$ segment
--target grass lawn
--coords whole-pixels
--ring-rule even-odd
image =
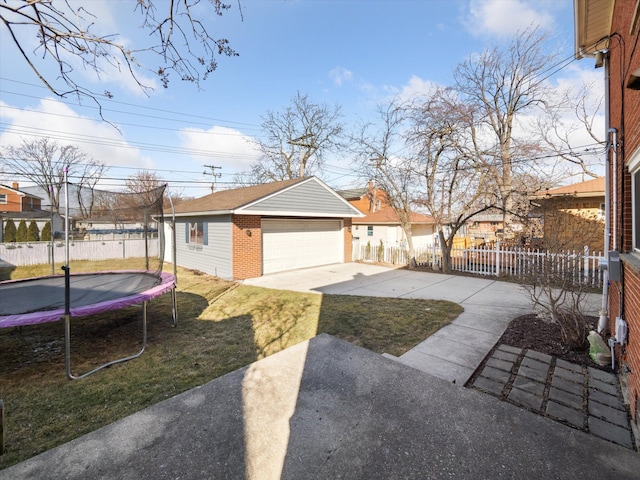
[[[202,384],[321,333],[327,333],[379,353],[402,354],[457,317],[463,308],[450,302],[441,301],[329,295],[274,290],[237,284],[190,270],[178,269],[178,327],[171,327],[171,304],[168,294],[150,302],[148,313],[148,347],[140,358],[108,368],[80,381],[68,381],[64,372],[64,344],[63,321],[41,325],[0,329],[0,396],[5,406],[6,453],[0,457],[0,470],[184,391]],[[106,361],[138,352],[141,342],[141,307],[131,307],[89,318],[80,318],[72,320],[72,372],[78,375]],[[21,278],[52,273],[50,265],[0,271],[0,278]],[[130,260],[126,264],[110,261],[91,265],[97,270],[114,270],[135,267]],[[76,265],[76,271],[88,271],[88,267]]]

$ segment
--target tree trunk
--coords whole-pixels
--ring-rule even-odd
[[[451,273],[451,245],[445,237],[444,233],[441,229],[438,233],[440,241],[440,245],[442,256],[442,271],[445,273]],[[453,240],[453,237],[450,238]]]

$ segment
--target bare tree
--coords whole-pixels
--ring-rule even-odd
[[[593,85],[584,84],[576,89],[570,89],[560,94],[561,96],[556,105],[545,105],[545,115],[537,117],[537,125],[540,136],[550,153],[563,160],[566,166],[578,167],[581,174],[594,178],[600,176],[593,171],[593,163],[601,162],[604,145],[601,135],[596,132],[595,123],[603,104],[603,95],[593,95]],[[583,132],[590,143],[586,145],[576,145],[574,139],[577,132]],[[576,172],[563,172],[562,178],[566,178]]]
[[[377,107],[380,120],[379,128],[370,123],[362,126],[359,133],[352,137],[358,168],[367,179],[373,179],[375,186],[383,191],[385,201],[397,216],[406,239],[410,268],[415,267],[416,263],[412,232],[411,216],[416,183],[416,176],[411,159],[397,156],[393,154],[394,150],[404,143],[403,132],[403,126],[405,109],[395,100],[386,105]]]
[[[84,218],[88,218],[92,216],[92,211],[95,204],[96,196],[96,186],[105,172],[107,168],[104,164],[94,162],[90,168],[84,168],[79,170],[77,174],[76,182],[79,186],[76,190],[76,195],[78,204],[80,211],[80,215]]]
[[[146,71],[156,75],[164,87],[168,86],[171,72],[181,80],[199,83],[217,68],[217,57],[222,55],[233,56],[238,54],[230,47],[227,39],[214,37],[210,34],[206,19],[214,15],[220,16],[231,7],[221,0],[209,0],[207,8],[198,0],[160,2],[153,0],[131,0],[131,12],[140,16],[142,29],[148,32],[149,43],[135,48],[128,46],[123,36],[116,33],[102,35],[95,32],[100,29],[100,18],[91,13],[90,2],[16,0],[0,2],[0,19],[7,30],[12,44],[42,83],[53,93],[62,97],[72,94],[91,97],[96,101],[99,94],[88,89],[80,84],[73,64],[79,61],[83,70],[92,70],[98,75],[103,74],[105,65],[128,73],[145,92],[151,88],[143,83],[141,71]],[[65,86],[58,86],[45,74],[37,56],[57,66],[57,77],[62,80]],[[39,46],[31,53],[26,48],[36,38]],[[142,66],[141,61],[148,58],[150,62],[159,62],[154,66]],[[111,97],[111,93],[107,91],[104,95]]]
[[[415,167],[421,179],[425,190],[420,202],[435,220],[443,262],[442,269],[446,272],[451,271],[451,251],[456,234],[473,216],[496,207],[497,198],[490,187],[490,176],[482,161],[483,153],[479,146],[474,107],[459,102],[452,90],[442,89],[435,89],[428,98],[413,103],[409,109],[411,128],[408,134],[408,139],[415,152]]]
[[[314,103],[309,97],[298,92],[292,99],[290,106],[279,112],[269,111],[263,119],[262,127],[265,136],[257,141],[263,157],[252,165],[250,172],[241,176],[240,183],[263,183],[297,178],[316,173],[322,168],[324,154],[340,146],[343,125],[340,121],[342,114],[339,106],[331,107],[324,104]]]
[[[68,168],[67,175],[69,180],[75,183],[79,191],[84,189],[91,192],[91,204],[93,204],[93,191],[96,184],[102,176],[106,169],[104,164],[89,157],[76,146],[72,145],[62,145],[48,138],[25,140],[18,146],[8,146],[2,149],[1,157],[9,174],[26,178],[41,188],[47,194],[51,208],[58,214],[60,210],[60,194],[64,184],[64,169]],[[85,202],[84,209],[88,208]]]
[[[151,202],[155,200],[155,190],[169,184],[156,173],[146,170],[140,170],[126,179],[124,193],[132,193],[141,194],[145,197],[145,201]],[[185,195],[183,190],[178,190],[172,188],[166,190],[163,199],[163,208],[166,209],[170,208],[170,202],[176,204],[189,199],[189,197]],[[170,195],[171,201],[169,199]]]
[[[521,153],[539,146],[539,141],[531,138],[531,134],[517,136],[515,131],[524,124],[518,122],[519,117],[533,110],[544,103],[548,88],[544,83],[545,75],[550,75],[550,66],[554,64],[554,56],[547,53],[544,47],[545,32],[535,28],[530,28],[518,34],[505,48],[494,48],[479,55],[473,56],[459,64],[454,73],[455,88],[465,102],[473,105],[478,115],[479,127],[485,136],[484,161],[493,177],[493,181],[501,202],[500,207],[504,213],[505,230],[509,231],[511,227],[511,215],[513,211],[513,187],[514,165],[522,159],[527,159]]]

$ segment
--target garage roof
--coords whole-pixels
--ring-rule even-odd
[[[195,199],[178,204],[175,208],[176,216],[212,215],[233,214],[277,216],[333,217],[337,218],[350,217],[363,217],[362,213],[320,180],[315,177],[305,177],[300,178],[217,192]]]

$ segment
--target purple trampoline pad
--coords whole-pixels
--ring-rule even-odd
[[[174,276],[163,272],[159,275],[145,271],[119,271],[117,272],[108,272],[73,274],[70,277],[70,312],[72,316],[79,316],[95,314],[145,302],[170,290],[175,287]],[[65,299],[64,275],[0,282],[0,327],[8,327],[35,324],[59,320],[64,313]]]

